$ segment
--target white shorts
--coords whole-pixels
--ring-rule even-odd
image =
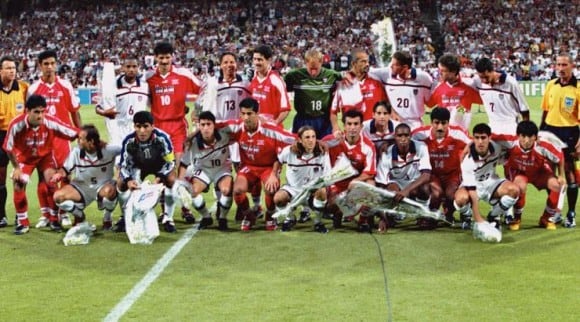
[[[98,194],[104,185],[109,183],[115,187],[115,180],[110,180],[96,186],[87,184],[83,184],[78,182],[74,182],[74,181],[70,183],[80,194],[83,202],[85,206],[85,208],[89,206],[92,202],[97,200]],[[102,209],[101,205],[99,205],[99,209]]]
[[[501,178],[492,178],[484,181],[477,182],[477,192],[479,199],[484,201],[490,203],[494,200],[493,195],[504,181],[507,179]]]
[[[109,135],[109,144],[116,146],[122,146],[122,143],[126,136],[127,136],[135,131],[132,121],[128,120],[122,120],[124,121],[113,119],[106,119],[106,124]]]
[[[186,175],[186,178],[191,182],[194,178],[199,180],[203,182],[208,186],[212,183],[216,184],[223,178],[227,176],[232,177],[231,165],[229,164],[225,167],[221,167],[209,170],[205,169],[188,168]]]
[[[450,111],[450,125],[455,125],[460,127],[467,131],[469,130],[471,121],[472,115],[471,111],[467,112],[459,112],[458,113],[457,108],[451,108]]]
[[[505,122],[490,122],[489,125],[493,134],[499,134],[516,135],[517,125],[518,125],[517,120],[513,119]]]

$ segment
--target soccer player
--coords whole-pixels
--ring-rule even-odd
[[[369,67],[369,56],[364,50],[356,49],[351,53],[352,59],[350,72],[354,77],[352,84],[344,82],[339,85],[332,103],[330,118],[333,129],[333,133],[341,133],[338,124],[338,119],[337,115],[340,110],[343,113],[350,109],[359,109],[363,114],[363,121],[372,119],[373,115],[373,107],[377,102],[387,100],[386,94],[381,82],[375,79],[368,77]]]
[[[397,124],[399,123],[391,119],[391,104],[387,101],[380,101],[375,104],[373,108],[373,119],[369,120],[363,122],[363,131],[364,135],[371,139],[375,146],[375,149],[377,153],[377,159],[381,152],[385,150],[388,145],[392,144],[394,137],[394,130]]]
[[[179,179],[188,181],[192,186],[193,207],[203,216],[199,225],[199,229],[203,229],[213,224],[213,220],[205,205],[205,203],[202,193],[207,190],[212,183],[217,186],[221,194],[217,201],[216,217],[218,221],[218,229],[224,231],[228,229],[227,222],[227,215],[232,205],[232,192],[233,188],[232,171],[232,164],[229,153],[229,147],[230,139],[228,135],[224,135],[216,130],[215,125],[216,120],[214,115],[208,111],[204,111],[200,113],[198,120],[199,124],[198,131],[187,145],[179,170]]]
[[[380,80],[385,87],[386,94],[394,110],[394,114],[398,116],[398,121],[406,123],[413,129],[422,126],[422,118],[425,112],[425,104],[430,98],[433,81],[430,75],[426,72],[412,67],[413,59],[409,52],[402,51],[398,51],[393,54],[391,61],[390,67],[370,70],[369,75],[374,78]]]
[[[83,125],[78,134],[78,147],[74,148],[62,167],[55,172],[51,179],[51,183],[57,183],[67,176],[73,176],[69,184],[63,186],[54,193],[54,201],[61,210],[72,213],[75,219],[75,226],[85,221],[86,217],[84,211],[93,201],[97,201],[98,209],[104,210],[103,230],[110,230],[112,226],[112,214],[117,201],[117,195],[115,181],[113,177],[115,166],[115,157],[121,153],[121,147],[102,142],[97,128],[91,124]]]
[[[439,72],[441,77],[441,81],[434,90],[429,100],[426,104],[431,107],[435,106],[442,107],[449,109],[451,113],[450,118],[450,125],[459,126],[467,131],[471,122],[471,109],[473,104],[483,104],[478,92],[468,85],[464,83],[459,75],[461,65],[458,57],[450,54],[445,54],[439,58],[438,62]]]
[[[38,62],[41,73],[40,79],[29,87],[27,97],[34,94],[43,96],[47,103],[46,114],[57,118],[62,122],[70,126],[80,128],[81,124],[79,99],[76,95],[72,84],[68,81],[57,76],[57,53],[51,49],[38,53]],[[46,183],[40,177],[38,182],[37,191],[42,214],[45,219],[41,219],[38,224],[37,228],[45,227],[49,222],[49,218],[56,209],[51,209],[48,204],[53,204],[52,196],[48,192]],[[63,165],[70,152],[70,142],[65,139],[58,138],[54,141],[56,164],[58,168]],[[67,215],[62,215],[62,224],[66,226],[70,225],[70,220]]]
[[[140,183],[149,175],[154,175],[157,182],[161,182],[165,185],[164,210],[160,218],[165,230],[170,233],[176,232],[173,216],[175,205],[172,190],[176,178],[175,163],[175,158],[171,141],[167,133],[155,127],[153,116],[149,111],[140,111],[134,115],[133,120],[135,131],[124,139],[121,153],[119,177],[117,182],[118,198],[123,213],[131,191],[139,188]],[[117,222],[115,229],[118,233],[124,231],[124,217]]]
[[[412,139],[424,142],[427,146],[432,169],[431,173],[430,190],[431,194],[430,205],[430,209],[439,209],[440,205],[445,201],[444,206],[445,215],[448,221],[452,223],[454,220],[453,215],[454,209],[453,202],[455,193],[461,182],[461,174],[460,165],[465,147],[471,143],[469,135],[462,127],[450,125],[450,110],[441,107],[437,107],[432,110],[430,115],[431,121],[431,126],[423,126],[417,129],[412,132]],[[431,223],[434,229],[436,226],[436,221],[432,220]],[[429,223],[429,219],[425,219],[425,225]]]
[[[7,153],[1,146],[4,143],[10,121],[20,114],[24,112],[24,106],[26,99],[26,93],[29,85],[26,82],[16,79],[16,61],[13,57],[5,56],[0,59],[0,80],[2,87],[2,91],[0,91],[0,115],[3,115],[0,119],[0,228],[6,227],[8,223],[6,216],[6,203],[7,195],[6,184],[7,168],[9,161]]]
[[[499,177],[495,168],[502,163],[505,156],[505,150],[499,145],[491,140],[491,129],[488,125],[481,123],[474,126],[473,131],[473,141],[470,145],[468,154],[461,163],[461,174],[462,180],[460,188],[456,192],[454,198],[454,207],[459,211],[463,229],[470,229],[472,220],[479,222],[485,221],[480,212],[479,205],[479,199],[488,202],[493,207],[489,217],[496,218],[504,214],[510,230],[519,230],[520,221],[510,217],[506,212],[518,201],[520,189],[511,181]]]
[[[373,142],[362,133],[363,115],[361,111],[352,109],[342,114],[342,121],[344,125],[344,131],[339,135],[333,134],[326,137],[322,140],[329,146],[329,152],[332,164],[335,164],[339,157],[344,154],[350,161],[353,167],[358,171],[359,175],[355,177],[346,179],[331,185],[328,189],[328,210],[334,214],[334,228],[341,228],[342,215],[335,203],[336,197],[341,193],[347,190],[351,181],[360,181],[373,184],[373,178],[376,173],[376,152]],[[368,232],[372,227],[365,216],[359,216],[358,225],[359,232]],[[344,221],[350,221],[353,217],[346,217]]]
[[[239,143],[241,164],[234,182],[234,199],[238,207],[245,217],[241,225],[242,231],[248,231],[255,224],[256,216],[254,211],[249,211],[249,202],[246,196],[249,188],[258,184],[262,183],[266,193],[265,200],[267,209],[266,216],[266,230],[273,231],[278,227],[276,221],[271,217],[275,210],[273,199],[275,192],[279,189],[280,183],[279,177],[281,165],[277,158],[278,151],[295,142],[296,138],[291,132],[286,131],[278,126],[269,122],[263,122],[258,115],[260,109],[258,101],[253,98],[246,98],[240,104],[240,119],[218,124],[218,128],[223,128],[233,141]]]
[[[290,109],[290,105],[287,91],[284,82],[277,72],[272,69],[271,63],[273,54],[271,48],[265,45],[261,45],[256,48],[253,53],[253,63],[255,71],[255,75],[250,84],[250,90],[254,99],[258,101],[260,108],[260,117],[266,120],[272,121],[277,124],[282,124],[289,113]]]
[[[499,135],[493,135],[491,139],[507,149],[508,157],[505,164],[506,178],[516,184],[520,190],[519,199],[514,206],[514,218],[515,222],[520,222],[525,202],[527,184],[531,183],[539,190],[548,189],[548,197],[544,212],[539,221],[539,226],[551,230],[556,229],[557,218],[560,211],[557,207],[560,190],[565,183],[564,158],[562,150],[547,140],[538,139],[538,127],[531,121],[523,121],[518,124],[516,131],[517,136]],[[554,174],[553,167],[558,168],[558,177]],[[489,217],[488,221],[498,221]]]
[[[286,164],[286,184],[281,187],[274,196],[274,202],[277,208],[281,208],[287,205],[306,185],[329,172],[331,167],[329,154],[321,146],[316,137],[316,132],[313,126],[305,125],[298,130],[298,141],[290,146],[286,146],[278,155],[278,161],[283,164]],[[321,214],[326,204],[326,188],[321,188],[313,192],[312,198],[308,198],[311,202],[316,214],[314,221],[314,231],[325,234],[328,230],[321,221]],[[295,218],[291,215],[282,223],[282,231],[290,231],[296,222]]]
[[[574,63],[571,55],[567,53],[560,53],[556,59],[556,68],[559,77],[548,82],[542,102],[542,128],[553,133],[568,146],[563,149],[565,164],[566,177],[568,185],[567,190],[568,210],[564,224],[565,227],[572,228],[576,226],[575,215],[575,211],[578,195],[578,182],[579,178],[574,177],[577,170],[574,166],[578,156],[575,152],[579,144],[579,137],[580,131],[578,127],[580,116],[580,84],[577,78],[573,75]]]
[[[303,125],[310,125],[315,129],[316,137],[320,139],[327,135],[332,133],[332,128],[330,120],[330,109],[337,82],[343,78],[338,72],[322,67],[323,56],[321,52],[315,49],[311,49],[306,52],[304,57],[306,67],[292,70],[284,77],[288,92],[294,92],[294,107],[296,111],[292,127],[292,132],[296,134]]]
[[[154,51],[155,60],[157,61],[157,67],[155,71],[146,78],[151,94],[151,112],[155,121],[155,127],[160,130],[168,134],[171,140],[174,151],[173,151],[176,162],[179,163],[183,151],[183,147],[186,139],[188,126],[186,118],[186,98],[188,94],[200,94],[201,82],[187,69],[172,66],[174,50],[173,46],[167,42],[161,42],[156,44]]]
[[[493,134],[502,134],[515,135],[518,122],[522,120],[529,120],[529,108],[526,100],[515,78],[502,71],[495,71],[492,60],[486,58],[482,58],[476,62],[475,67],[477,74],[473,79],[473,87],[478,90],[488,116],[490,126]]]
[[[149,87],[147,82],[140,77],[139,72],[139,61],[135,56],[131,56],[124,59],[122,67],[123,73],[116,79],[116,98],[113,106],[107,106],[104,101],[95,108],[97,114],[106,117],[105,121],[109,135],[109,144],[116,146],[121,146],[123,139],[128,135],[134,131],[134,128],[132,119],[134,114],[140,111],[146,110],[149,104]]]
[[[14,194],[13,199],[17,217],[17,226],[14,233],[18,235],[27,233],[29,229],[28,206],[26,194],[26,186],[29,181],[31,173],[36,169],[47,183],[52,177],[57,167],[54,156],[55,148],[55,138],[74,140],[77,136],[77,129],[61,122],[56,118],[46,114],[47,108],[47,101],[41,95],[31,95],[25,102],[25,113],[18,116],[11,121],[3,147],[7,154],[14,169],[12,175]],[[55,231],[61,231],[62,229],[56,213],[52,213],[49,219],[51,229]],[[51,198],[48,205],[51,209],[56,207],[52,198],[54,191],[54,185],[47,184],[48,192]]]
[[[397,203],[407,197],[415,199],[418,202],[428,207],[430,192],[430,187],[429,183],[432,169],[426,144],[422,142],[411,139],[411,127],[405,123],[400,123],[395,129],[395,144],[389,146],[387,150],[380,155],[377,165],[377,174],[375,178],[377,185],[395,193],[394,201]],[[388,226],[387,218],[382,215],[379,224],[379,232],[384,233]],[[430,221],[418,220],[419,227],[431,228],[432,224]]]

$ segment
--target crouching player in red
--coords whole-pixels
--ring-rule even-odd
[[[225,133],[229,134],[231,139],[239,143],[241,165],[234,183],[234,199],[237,205],[245,215],[241,225],[241,230],[249,231],[256,221],[256,214],[250,210],[246,194],[249,188],[261,182],[265,190],[265,200],[267,209],[266,216],[266,230],[271,231],[277,229],[277,224],[271,215],[276,211],[273,197],[280,186],[279,178],[281,165],[277,158],[278,153],[286,146],[292,144],[296,141],[295,135],[272,123],[261,121],[258,114],[259,110],[259,102],[253,98],[246,98],[240,102],[240,119],[218,124],[218,128],[224,127]]]
[[[297,132],[298,136],[298,142],[284,148],[278,156],[278,161],[283,164],[286,164],[286,178],[287,184],[283,186],[274,196],[274,200],[276,207],[280,208],[286,206],[290,200],[301,192],[304,187],[317,178],[324,175],[330,171],[330,158],[328,152],[324,150],[316,138],[316,132],[312,126],[306,125],[299,128]],[[321,221],[321,214],[326,204],[326,188],[320,188],[313,193],[311,205],[315,212],[316,216],[314,220],[314,230],[320,233],[326,233],[328,230]],[[290,231],[296,222],[294,215],[290,214],[282,224],[282,231]]]
[[[459,211],[463,229],[471,229],[472,218],[477,222],[483,222],[484,220],[480,213],[478,202],[482,200],[490,203],[493,207],[489,217],[496,218],[504,214],[515,204],[518,199],[520,191],[517,185],[510,181],[499,177],[496,172],[496,167],[503,162],[505,151],[501,146],[491,140],[491,129],[487,124],[479,123],[473,129],[473,142],[469,147],[469,154],[463,159],[461,166],[462,184],[455,194],[454,206]],[[519,223],[506,215],[510,230],[519,230]]]
[[[14,169],[11,177],[14,184],[14,202],[18,223],[14,233],[20,235],[29,232],[28,206],[26,194],[26,186],[34,169],[41,173],[45,181],[49,182],[55,172],[56,162],[53,154],[54,150],[52,143],[56,137],[73,141],[77,136],[77,129],[71,127],[48,115],[45,115],[47,103],[43,97],[38,95],[31,95],[27,100],[25,106],[25,113],[20,115],[11,121],[3,147],[7,154]],[[55,211],[50,218],[50,226],[52,230],[60,232],[62,229]],[[48,184],[49,192],[51,198],[55,190],[54,184]],[[56,209],[54,202],[50,197],[49,205],[52,209]]]
[[[565,182],[564,159],[562,150],[547,140],[538,140],[538,126],[531,121],[523,121],[518,124],[516,131],[517,137],[504,135],[491,136],[493,140],[508,149],[508,158],[505,165],[507,179],[513,182],[518,186],[520,191],[519,198],[514,207],[514,218],[515,224],[509,225],[512,230],[518,230],[524,208],[527,184],[531,183],[539,190],[548,189],[548,198],[544,212],[539,221],[539,226],[551,230],[556,229],[556,219],[562,210],[557,208],[560,191]],[[553,167],[558,167],[558,178],[554,175]],[[489,222],[497,218],[488,218]]]

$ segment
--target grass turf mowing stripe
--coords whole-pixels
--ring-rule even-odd
[[[195,226],[187,230],[185,234],[162,256],[143,278],[143,279],[136,284],[133,288],[111,311],[104,319],[103,321],[107,322],[118,321],[131,307],[141,296],[154,281],[155,281],[168,265],[177,255],[182,249],[195,235],[199,230],[197,224]]]

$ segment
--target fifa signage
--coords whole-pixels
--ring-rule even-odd
[[[543,97],[547,83],[546,81],[520,81],[518,83],[525,97]]]

